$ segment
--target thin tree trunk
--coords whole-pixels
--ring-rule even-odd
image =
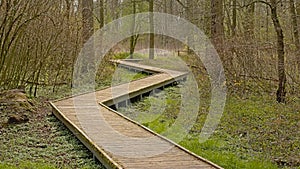
[[[222,51],[222,48],[224,36],[224,23],[223,4],[223,0],[212,0],[211,3],[211,35],[213,42],[217,49],[219,53]]]
[[[279,81],[277,93],[277,102],[281,103],[285,102],[286,98],[286,88],[285,90],[286,84],[285,63],[285,59],[284,42],[284,36],[282,28],[280,22],[278,18],[277,9],[277,4],[276,0],[271,0],[271,13],[272,19],[277,36],[277,43],[278,61],[278,75]]]
[[[110,12],[112,13],[112,17],[114,21],[115,20],[119,18],[121,8],[120,10],[120,7],[119,0],[111,0],[111,7],[112,5]],[[115,30],[118,30],[119,28],[119,24],[117,24]]]
[[[297,14],[295,5],[295,1],[294,0],[290,0],[290,10],[292,22],[293,30],[294,41],[296,48],[297,52],[296,52],[298,57],[297,60],[299,66],[300,68],[300,45],[299,34],[298,27]]]
[[[131,36],[130,41],[130,57],[132,60],[134,52],[135,48],[135,46],[136,42],[135,44],[136,35],[132,35],[134,36]],[[136,18],[135,20],[136,8],[136,1],[134,0],[132,0],[132,4],[133,12],[134,16],[133,14],[132,29],[133,34],[135,32],[136,22],[135,24]]]
[[[194,18],[193,14],[194,16],[193,8],[193,4],[191,0],[188,0],[186,3],[186,9],[185,7],[187,17],[189,21],[193,24],[195,24],[194,22]],[[189,36],[187,40],[189,42],[186,44],[192,44],[194,40],[193,38]],[[192,49],[191,51],[190,47],[194,47],[189,45],[187,47],[187,53],[190,54],[192,53]],[[193,30],[189,30],[191,31],[190,34],[193,34]]]
[[[163,0],[163,12],[166,13],[168,12],[167,0]],[[165,49],[167,45],[167,40],[166,36],[161,36],[162,40],[162,44]],[[167,30],[168,26],[168,21],[166,17],[164,19],[164,29]]]
[[[245,31],[246,38],[249,39],[247,40],[254,39],[254,32],[255,24],[254,26],[255,18],[254,14],[255,12],[255,3],[253,3],[247,8],[246,12]]]
[[[153,13],[154,9],[154,0],[149,0],[149,4],[150,20],[150,38],[149,53],[149,59],[154,59],[154,44],[155,46],[154,42],[155,44],[154,39],[155,41],[154,36],[154,17]]]
[[[119,0],[112,0],[112,5],[113,19],[115,20],[119,18],[119,14],[118,10],[119,4]]]
[[[82,17],[83,30],[82,34],[83,40],[83,44],[85,44],[92,36],[94,32],[94,24],[93,9],[94,5],[93,4],[93,0],[82,0]],[[84,50],[83,51],[82,55],[85,56],[82,64],[82,68],[81,69],[82,73],[87,73],[87,75],[90,70],[95,70],[95,57],[94,44],[92,40],[89,44],[90,45],[85,46],[86,49]],[[88,81],[88,79],[92,79],[92,77],[89,77],[85,76],[85,80]],[[91,72],[89,75],[92,76]],[[88,83],[90,82],[85,82]]]
[[[300,1],[298,0],[296,0],[296,8],[297,14],[297,18],[300,19]]]
[[[266,33],[265,31],[266,37],[266,41],[268,42],[270,38],[269,37],[269,24],[270,26],[269,22],[269,18],[270,14],[269,9],[270,8],[266,7],[267,12],[266,23]]]
[[[237,0],[233,0],[233,4],[232,19],[232,25],[231,30],[232,28],[231,32],[232,30],[232,35],[235,36],[236,34],[237,20]]]
[[[296,0],[296,8],[297,20],[300,21],[300,1],[298,0]],[[300,72],[300,51],[299,49],[297,54],[298,56],[298,68]],[[299,33],[299,29],[298,27],[298,31]]]
[[[100,13],[100,19],[99,17],[100,21],[100,29],[103,28],[105,22],[104,19],[104,2],[103,1],[105,0],[97,0],[99,1]]]
[[[83,30],[82,35],[83,39],[83,43],[87,42],[88,39],[93,35],[94,29],[93,11],[93,0],[81,0],[82,2],[82,17]]]
[[[249,2],[251,5],[246,8],[245,20],[243,24],[244,26],[244,34],[246,45],[247,45],[244,50],[245,51],[244,60],[245,63],[244,68],[244,73],[245,75],[249,75],[251,76],[255,71],[256,70],[255,65],[255,59],[254,50],[252,46],[256,43],[254,42],[255,36],[254,32],[255,24],[255,3],[252,2],[255,0],[250,0]]]

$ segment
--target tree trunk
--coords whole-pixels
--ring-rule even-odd
[[[269,31],[270,33],[269,29],[270,25],[269,27],[270,24],[269,19],[270,14],[269,9],[269,7],[266,7],[267,14],[266,21],[266,33],[265,31],[266,36],[266,40],[268,43],[270,38],[269,35]]]
[[[93,0],[82,0],[82,25],[83,23],[82,38],[83,44],[87,43],[89,39],[93,34],[94,30],[94,26],[93,9]],[[87,73],[91,70],[94,70],[95,68],[95,57],[94,44],[95,43],[91,42],[90,43],[82,53],[85,57],[82,64],[82,68],[81,69],[82,73]],[[87,79],[92,79],[92,77],[86,77],[88,76],[84,77]],[[93,74],[88,74],[91,75]]]
[[[167,5],[167,0],[163,0],[163,11],[164,13],[168,13],[168,5],[167,7],[168,3]],[[167,44],[167,40],[166,36],[161,36],[162,44],[163,48],[166,48]],[[168,20],[165,16],[164,21],[164,30],[167,30],[168,26]]]
[[[154,17],[153,13],[154,9],[154,0],[149,0],[149,4],[150,20],[150,38],[149,53],[149,59],[154,59],[154,44],[155,46],[154,42],[155,44],[154,39],[155,41],[154,36]]]
[[[120,14],[120,10],[123,10],[121,9],[120,8],[120,1],[118,0],[112,0],[108,2],[111,2],[111,9],[110,11],[112,15],[113,20],[115,20],[119,18]],[[115,30],[118,30],[119,28],[119,24],[117,24]]]
[[[99,16],[100,24],[99,22],[100,26],[100,29],[103,28],[104,24],[105,24],[104,17],[104,2],[103,1],[105,0],[98,0],[99,6],[100,10],[99,8],[100,12]]]
[[[256,69],[255,61],[255,56],[253,46],[255,43],[254,38],[255,40],[255,30],[254,32],[255,24],[255,3],[252,2],[255,0],[251,0],[247,2],[250,4],[252,4],[246,8],[245,19],[243,23],[244,29],[244,35],[246,48],[245,46],[244,50],[245,54],[243,58],[244,58],[244,74],[248,76],[252,76]]]
[[[231,29],[232,33],[232,36],[235,36],[236,34],[237,20],[237,0],[233,0],[233,4],[232,19],[232,25]]]
[[[119,0],[112,0],[112,5],[113,19],[115,20],[119,18],[119,10],[118,12],[119,4]]]
[[[296,0],[296,8],[297,20],[300,21],[300,1],[298,0]],[[298,56],[298,68],[300,72],[300,51],[299,49],[297,54]],[[298,31],[299,33],[299,29],[298,27]]]
[[[195,24],[194,19],[193,3],[192,2],[194,1],[188,0],[186,3],[186,9],[185,7],[187,18],[192,24]],[[187,44],[188,44],[187,47],[187,53],[190,54],[192,53],[192,49],[191,51],[190,47],[194,47],[189,45],[190,44],[192,44],[194,40],[193,38],[189,36],[187,40],[188,41]],[[191,31],[190,34],[193,34],[193,30],[189,30]]]
[[[300,43],[299,36],[298,25],[297,14],[295,5],[295,1],[294,0],[290,0],[290,10],[292,22],[293,30],[294,41],[296,48],[297,52],[296,52],[298,57],[297,60],[299,66],[300,68]]]
[[[300,1],[298,0],[296,0],[296,9],[298,18],[297,16],[297,18],[300,19]]]
[[[93,0],[81,0],[82,2],[82,20],[83,30],[82,35],[83,39],[83,43],[87,42],[88,39],[93,35],[94,29],[93,11]]]
[[[277,4],[276,0],[271,0],[271,13],[272,19],[277,36],[277,43],[278,61],[278,75],[279,81],[277,93],[277,102],[281,103],[285,102],[286,98],[286,89],[285,91],[286,83],[285,64],[285,60],[284,41],[284,37],[282,28],[278,18],[277,9]]]
[[[173,14],[174,13],[173,10],[174,12],[173,8],[174,4],[173,6],[173,1],[167,1],[169,2],[169,6],[170,12],[168,13]]]
[[[249,40],[253,40],[254,38],[254,31],[255,25],[254,27],[255,18],[254,20],[255,16],[254,17],[255,9],[255,3],[252,3],[253,0],[249,1],[250,5],[251,4],[248,8],[247,6],[246,13],[246,15],[244,23],[245,35],[246,39]]]
[[[219,53],[223,50],[221,48],[223,44],[224,34],[224,23],[223,4],[223,0],[212,0],[211,3],[211,35],[213,42],[217,49]]]
[[[136,41],[135,43],[136,35],[132,35],[134,36],[131,36],[130,41],[130,58],[133,59],[134,49],[135,51],[135,47]],[[130,1],[132,2],[133,14],[135,15],[133,15],[132,30],[133,34],[135,32],[136,22],[135,24],[136,18],[135,20],[136,8],[136,1],[134,0]]]

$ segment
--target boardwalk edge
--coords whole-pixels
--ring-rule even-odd
[[[115,113],[123,118],[136,125],[142,128],[158,137],[166,141],[184,151],[201,160],[202,161],[207,163],[218,169],[224,169],[224,168],[198,155],[185,148],[171,140],[161,135],[146,127],[136,121],[135,121],[120,113],[119,112],[112,109],[102,103],[99,103],[101,106]]]
[[[52,107],[52,113],[61,121],[62,121],[65,126],[82,142],[104,166],[108,169],[123,169],[123,167],[112,159],[105,151],[93,143],[92,140],[90,140],[86,134],[73,123],[61,112],[59,110],[51,101],[50,104]]]

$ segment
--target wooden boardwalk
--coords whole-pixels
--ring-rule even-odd
[[[125,84],[108,88],[103,90],[59,100],[51,103],[55,116],[63,122],[74,134],[94,155],[107,168],[126,168],[130,169],[137,168],[152,168],[157,169],[166,168],[177,168],[181,169],[198,168],[202,169],[215,168],[222,168],[192,153],[173,142],[157,134],[108,107],[116,107],[128,104],[129,99],[137,99],[141,97],[145,94],[173,83],[177,80],[181,80],[186,78],[189,73],[157,68],[124,61],[115,61],[119,65],[130,69],[141,70],[153,74],[151,76]]]

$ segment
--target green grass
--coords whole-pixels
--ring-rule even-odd
[[[113,56],[113,59],[117,59],[115,60],[120,59],[128,59],[130,56],[131,55],[127,52],[120,52],[122,53],[118,53]],[[134,53],[133,56],[134,59],[143,59],[146,57],[143,55],[138,53]]]
[[[300,137],[299,133],[300,109],[300,101],[290,102],[285,105],[274,103],[273,98],[267,97],[252,96],[251,99],[243,100],[234,96],[229,96],[227,104],[220,124],[218,128],[209,140],[204,143],[199,143],[199,135],[204,122],[200,117],[186,138],[180,144],[190,150],[203,157],[208,159],[225,168],[232,169],[238,168],[275,169],[284,167],[291,168],[299,167],[300,151]],[[160,96],[147,97],[142,103],[138,103],[126,109],[122,109],[121,112],[158,133],[164,132],[174,121],[178,112],[178,102],[173,96],[177,94],[177,99],[180,100],[179,88],[168,88],[165,101],[168,103],[163,113],[155,118],[148,111],[153,102],[164,101]],[[137,116],[133,112],[139,112]]]
[[[289,101],[285,104],[278,104],[275,100],[275,96],[270,94],[272,90],[270,86],[265,86],[268,88],[265,92],[261,86],[258,90],[254,81],[246,84],[247,92],[241,93],[234,91],[233,94],[229,94],[224,113],[220,123],[214,134],[204,143],[199,143],[199,135],[208,113],[210,101],[210,87],[208,75],[201,73],[203,69],[191,69],[198,82],[201,103],[197,121],[184,140],[182,140],[179,144],[227,169],[244,168],[268,169],[287,168],[300,168],[300,136],[299,132],[300,124],[300,99],[295,96],[289,96]],[[179,112],[181,96],[180,89],[176,87],[165,89],[165,93],[152,96],[128,108],[119,110],[127,116],[135,120],[156,132],[161,134],[174,123]],[[142,63],[170,69],[186,70],[186,67],[176,67],[181,60],[168,57],[163,57],[156,60],[144,60]],[[172,135],[163,135],[167,137],[172,138]],[[229,92],[233,91],[230,87]]]
[[[214,134],[204,143],[199,143],[199,135],[209,109],[210,97],[210,86],[208,82],[209,79],[207,75],[203,74],[203,69],[191,69],[194,74],[198,82],[198,86],[201,100],[198,118],[190,132],[179,144],[201,156],[227,169],[245,168],[252,169],[276,169],[280,168],[291,169],[300,169],[300,135],[299,131],[300,125],[300,101],[299,97],[289,96],[289,101],[285,104],[280,104],[276,103],[269,87],[265,92],[263,88],[256,89],[253,83],[247,85],[247,93],[230,90],[233,94],[229,94],[224,113],[220,123]],[[32,118],[28,124],[10,126],[4,129],[0,129],[0,168],[101,168],[101,166],[94,162],[91,154],[54,116],[49,115],[50,109],[45,105],[40,105],[38,109],[38,114],[33,114]],[[178,115],[181,102],[181,97],[180,88],[176,87],[166,88],[162,93],[150,97],[128,108],[119,110],[129,117],[137,121],[158,133],[162,133],[173,124]],[[115,72],[116,68],[111,65],[107,65],[102,68],[97,75],[97,80],[98,88],[111,85],[111,79],[115,78],[115,84],[119,84],[145,77],[145,74],[137,74],[123,70]],[[145,59],[142,63],[170,69],[187,70],[181,60],[168,57],[162,57],[151,61]],[[66,95],[67,91],[72,91],[67,87],[58,89],[58,94]],[[123,54],[115,58],[125,58],[127,54]],[[164,136],[172,138],[172,134]],[[6,117],[1,113],[1,118]],[[45,106],[45,110],[40,108]],[[146,58],[141,55],[140,58]]]
[[[46,101],[44,101],[37,99],[32,99],[32,103],[34,104],[30,111],[20,105],[12,107],[7,107],[8,104],[0,104],[0,168],[22,168],[26,169],[31,168],[90,168],[94,169],[103,168],[102,165],[94,161],[92,154],[86,148],[62,123],[51,114],[51,109]],[[96,82],[97,84],[97,90],[111,85],[111,81],[113,81],[113,86],[146,77],[148,75],[141,73],[137,73],[131,72],[125,69],[115,67],[111,64],[107,64],[105,70],[105,71],[100,72]],[[46,87],[39,90],[39,98],[57,98],[66,96],[71,94],[71,88],[64,86],[57,88],[57,92],[52,93],[52,88]],[[9,125],[2,128],[2,125],[7,119],[10,114],[19,113],[23,114],[24,110],[30,119],[28,123],[17,125]]]
[[[7,164],[2,164],[0,161],[0,169],[55,169],[59,167],[55,166],[54,165],[41,162],[42,163],[35,163],[31,162],[27,161],[29,162],[23,162],[17,165]],[[84,166],[79,168],[83,169],[91,169],[94,167],[88,166]],[[58,168],[68,169],[73,169],[70,167],[60,167]]]
[[[19,165],[2,164],[0,162],[0,169],[55,169],[56,167],[52,165],[48,164],[34,163],[28,162],[24,162]]]
[[[89,168],[98,169],[103,168],[102,165],[94,161],[92,154],[62,123],[51,114],[51,109],[46,101],[32,100],[33,106],[29,108],[21,107],[16,104],[15,106],[8,106],[9,104],[0,103],[0,168],[22,168],[26,169],[31,168]],[[24,113],[30,118],[29,122],[17,125],[13,124],[9,125],[4,125],[9,115],[18,114],[22,114]],[[7,103],[14,104],[12,101]]]
[[[94,89],[96,90],[100,90],[109,86],[122,84],[125,83],[135,80],[143,78],[147,76],[148,75],[140,72],[136,72],[136,73],[123,68],[120,68],[111,63],[107,61],[103,61],[102,65],[100,66],[95,78],[95,84]],[[53,92],[53,87],[46,86],[38,88],[37,97],[41,97],[53,100],[70,96],[73,94],[72,91],[71,85],[63,85],[56,87],[55,92]],[[121,58],[124,56],[117,56],[117,58]],[[29,89],[27,89],[27,93],[29,93]]]
[[[123,68],[116,68],[116,69],[113,74],[111,78],[111,85],[114,86],[122,84],[131,82],[132,81],[144,78],[148,76],[147,74],[138,72],[136,73]]]
[[[270,162],[266,161],[259,160],[258,158],[251,156],[247,154],[243,154],[243,156],[238,156],[237,153],[239,152],[233,152],[233,149],[230,149],[226,142],[224,140],[215,138],[209,140],[202,144],[199,144],[199,142],[197,138],[193,138],[195,139],[187,139],[181,142],[181,145],[192,151],[197,154],[212,161],[217,164],[227,169],[234,169],[238,168],[253,169],[253,168],[258,169],[277,169],[278,167]]]

